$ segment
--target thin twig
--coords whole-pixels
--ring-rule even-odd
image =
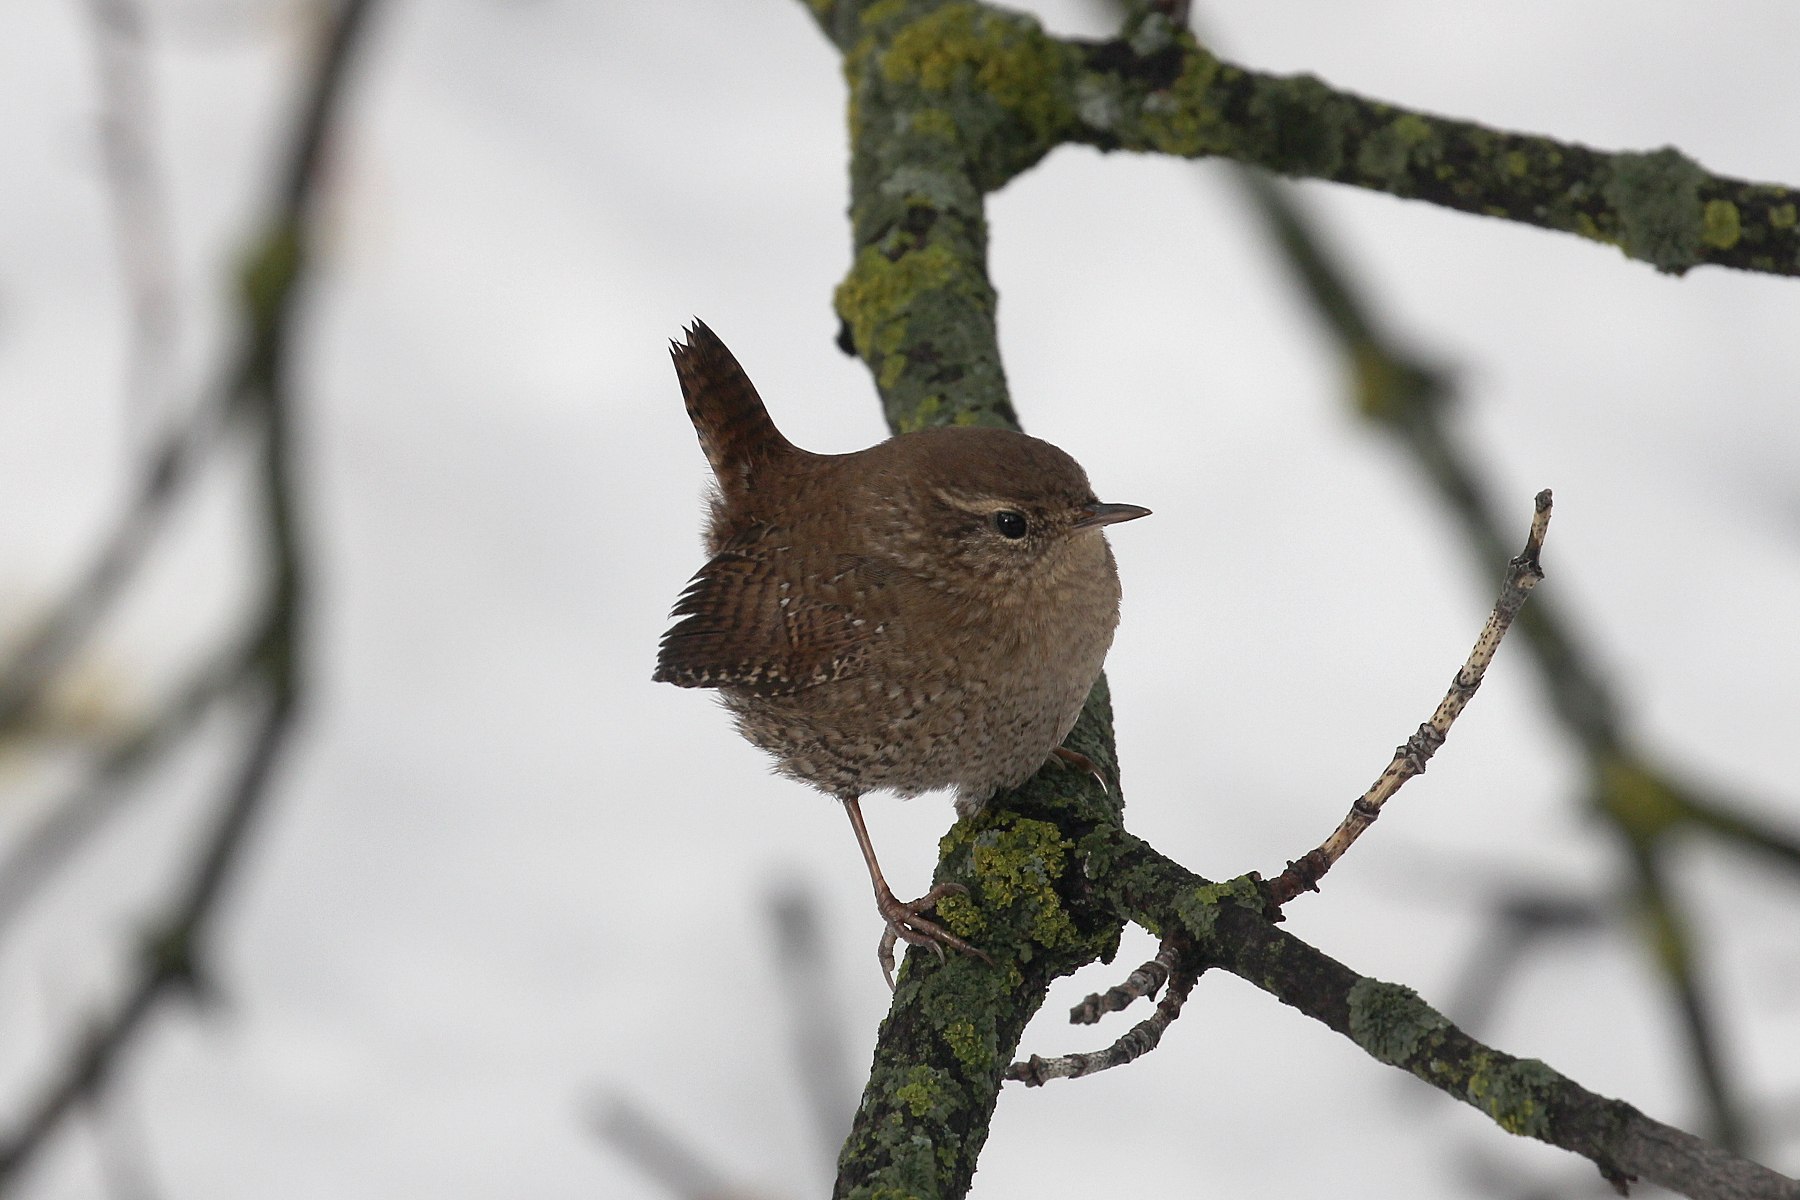
[[[1070,1024],[1095,1024],[1107,1013],[1121,1011],[1141,997],[1154,997],[1176,968],[1178,951],[1176,942],[1172,939],[1163,939],[1154,958],[1134,970],[1123,983],[1103,993],[1091,993],[1070,1011]]]
[[[1153,965],[1168,961],[1167,989],[1152,1015],[1139,1023],[1104,1050],[1096,1052],[1079,1052],[1048,1059],[1033,1054],[1027,1061],[1013,1062],[1004,1077],[1010,1081],[1024,1082],[1028,1087],[1038,1087],[1053,1079],[1080,1077],[1127,1064],[1156,1048],[1168,1026],[1177,1019],[1201,972],[1200,968],[1189,965],[1190,956],[1182,954],[1170,939],[1165,941]],[[1072,1022],[1083,1009],[1079,1007],[1071,1015]]]
[[[228,810],[201,857],[201,865],[185,894],[151,938],[144,969],[115,1007],[92,1021],[86,1034],[61,1070],[25,1108],[15,1127],[0,1139],[0,1196],[16,1183],[22,1171],[66,1117],[102,1088],[120,1056],[167,993],[192,987],[199,977],[194,951],[224,880],[229,857],[223,850],[237,835],[242,815],[255,807],[265,790],[280,750],[292,728],[293,698],[279,693],[269,701],[232,791]]]
[[[1131,922],[1192,937],[1198,954],[1344,1036],[1376,1060],[1408,1072],[1453,1098],[1472,1105],[1511,1131],[1541,1140],[1589,1158],[1610,1182],[1635,1176],[1704,1200],[1800,1200],[1800,1183],[1730,1151],[1645,1117],[1631,1105],[1586,1090],[1541,1061],[1516,1058],[1468,1036],[1408,988],[1361,975],[1271,923],[1255,903],[1258,885],[1248,878],[1213,885],[1140,840],[1117,828],[1093,831],[1084,838],[1084,876],[1099,899]]]
[[[1302,892],[1317,889],[1317,883],[1380,814],[1383,805],[1412,777],[1424,772],[1429,761],[1447,737],[1453,723],[1474,696],[1497,649],[1535,584],[1543,578],[1540,556],[1552,508],[1552,493],[1547,489],[1536,495],[1534,516],[1524,550],[1511,561],[1498,598],[1472,650],[1431,718],[1395,750],[1394,758],[1371,787],[1353,803],[1347,816],[1321,846],[1294,862],[1268,885],[1273,904],[1284,905]]]
[[[1455,397],[1449,372],[1412,354],[1385,329],[1291,190],[1256,171],[1234,171],[1351,370],[1357,410],[1397,437],[1435,489],[1445,509],[1460,521],[1464,536],[1484,569],[1507,561],[1506,535],[1475,458],[1453,433],[1448,415]],[[1629,779],[1658,792],[1669,820],[1652,831],[1632,826],[1616,796],[1598,794],[1594,808],[1631,843],[1656,838],[1683,825],[1698,826],[1753,850],[1800,865],[1800,838],[1745,813],[1707,790],[1676,784],[1635,749],[1616,697],[1587,646],[1550,597],[1540,598],[1521,613],[1518,626],[1562,727],[1580,747],[1595,778]],[[1716,1055],[1717,1033],[1697,1024],[1709,1006],[1691,1002],[1703,985],[1692,973],[1693,956],[1685,920],[1665,924],[1662,935],[1674,941],[1653,947],[1683,1013],[1694,1070],[1713,1112],[1712,1124],[1727,1147],[1742,1148],[1744,1125],[1726,1080],[1728,1065]],[[1627,858],[1638,895],[1674,912],[1681,903],[1643,872],[1644,855]]]

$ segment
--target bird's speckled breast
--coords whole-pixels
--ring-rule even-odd
[[[995,792],[1021,783],[1039,769],[1070,731],[1100,671],[1117,623],[1120,589],[1110,549],[1096,530],[1071,568],[1037,584],[1027,604],[957,606],[951,620],[918,630],[888,616],[882,635],[856,674],[785,696],[760,696],[735,688],[720,689],[745,738],[776,757],[779,771],[840,797],[887,789],[905,796],[943,788],[955,789],[959,812],[976,812]]]

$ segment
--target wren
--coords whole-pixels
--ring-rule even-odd
[[[878,955],[891,986],[894,940],[985,955],[924,915],[959,885],[941,885],[914,902],[898,901],[882,876],[860,809],[863,794],[954,789],[958,813],[971,816],[998,792],[1024,782],[1054,755],[1092,770],[1086,759],[1062,746],[1100,672],[1118,620],[1121,585],[1102,527],[1148,515],[1147,508],[1098,502],[1081,467],[1064,451],[1021,432],[954,426],[902,434],[852,454],[815,454],[792,445],[778,430],[741,366],[718,337],[697,319],[671,353],[688,412],[717,483],[704,542],[711,557],[682,592],[661,645],[654,680],[717,690],[745,739],[774,756],[778,771],[839,798],[848,813],[887,927]]]

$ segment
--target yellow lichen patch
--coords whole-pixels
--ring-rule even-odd
[[[1219,61],[1194,44],[1191,34],[1180,34],[1186,53],[1181,73],[1168,89],[1151,93],[1143,102],[1141,116],[1144,139],[1156,150],[1183,157],[1192,157],[1218,150],[1223,146],[1225,125],[1212,105],[1211,90],[1221,79]]]
[[[886,22],[906,12],[909,5],[908,0],[876,0],[863,10],[860,18],[863,28],[868,29]]]
[[[924,1065],[916,1065],[909,1071],[906,1083],[897,1088],[894,1094],[897,1101],[904,1105],[915,1118],[928,1118],[943,1120],[955,1106],[946,1086],[947,1080],[943,1073]]]
[[[1732,248],[1739,239],[1741,231],[1740,214],[1736,205],[1726,200],[1716,199],[1706,202],[1703,212],[1702,240],[1708,245],[1720,250]]]
[[[1470,1101],[1511,1134],[1543,1139],[1550,1130],[1548,1096],[1561,1077],[1541,1061],[1531,1059],[1509,1060],[1491,1054],[1477,1061],[1469,1077],[1466,1093]]]
[[[993,1052],[988,1040],[981,1037],[971,1021],[954,1021],[944,1029],[943,1036],[960,1064],[973,1076],[982,1076],[991,1070],[993,1065]]]
[[[1046,949],[1074,945],[1080,938],[1054,886],[1065,871],[1071,846],[1053,823],[1024,818],[999,809],[954,826],[940,842],[940,853],[947,857],[966,850],[982,909],[1023,930],[1029,940]],[[984,921],[969,898],[951,897],[941,903],[938,910],[959,933],[975,922],[992,929],[995,921]]]
[[[1067,104],[1054,84],[1071,60],[1072,49],[1046,35],[1033,19],[1017,14],[996,12],[974,4],[956,3],[941,7],[897,32],[882,59],[883,78],[896,85],[913,85],[930,94],[941,95],[972,88],[987,95],[1002,108],[1025,121],[1036,134],[1044,135],[1068,119]]]
[[[1359,339],[1355,344],[1351,360],[1353,394],[1361,415],[1374,420],[1390,420],[1401,414],[1404,380],[1402,372],[1389,354],[1381,347],[1365,339]]]
[[[848,276],[839,286],[834,296],[837,313],[850,325],[855,343],[872,362],[897,352],[904,342],[907,315],[923,292],[951,285],[965,267],[947,247],[931,245],[892,260],[876,246],[863,247]]]
[[[1598,778],[1596,799],[1598,806],[1610,816],[1639,844],[1652,844],[1671,828],[1688,819],[1687,803],[1665,780],[1634,760],[1613,756],[1603,761]]]
[[[1585,212],[1576,212],[1573,221],[1573,232],[1582,237],[1608,244],[1618,245],[1618,238],[1604,232],[1592,216]]]

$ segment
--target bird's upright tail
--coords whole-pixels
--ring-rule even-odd
[[[671,342],[670,351],[689,415],[726,501],[747,488],[757,464],[797,450],[776,428],[756,390],[731,352],[707,325],[697,318],[686,332],[685,344]]]

